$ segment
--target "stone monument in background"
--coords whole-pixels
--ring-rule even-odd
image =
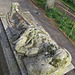
[[[46,0],[46,4],[45,8],[49,10],[50,9],[54,7],[55,0]]]

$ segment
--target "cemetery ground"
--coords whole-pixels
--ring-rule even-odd
[[[53,40],[55,40],[59,46],[61,46],[67,49],[71,54],[73,59],[72,58],[72,63],[75,67],[75,47],[69,39],[65,36],[64,35],[59,29],[60,28],[58,28],[50,22],[49,18],[45,17],[43,13],[40,11],[38,11],[40,10],[34,7],[36,6],[33,6],[31,2],[28,0],[6,0],[8,1],[4,0],[0,0],[0,13],[2,13],[7,14],[5,13],[9,12],[11,5],[12,2],[19,2],[23,11],[27,11],[26,10],[30,11],[30,12],[40,25],[49,33]],[[75,71],[73,70],[68,73],[65,75],[74,75],[75,73]],[[0,62],[0,66],[1,65],[0,67],[3,67],[4,67],[2,64],[2,63],[6,64],[4,61],[2,62]],[[1,68],[1,71],[3,71],[3,69],[4,68]],[[2,49],[0,47],[0,53]],[[2,56],[4,55],[0,55],[0,57],[4,57]],[[40,14],[37,14],[37,10],[39,13]],[[4,71],[5,73],[6,71],[7,70]],[[6,75],[6,73],[3,74]],[[1,28],[0,31],[1,33]],[[3,52],[1,53],[3,54]],[[5,56],[4,59],[5,60]],[[10,73],[7,71],[9,73],[7,75]],[[2,72],[0,73],[2,74]],[[2,58],[1,59],[2,61]]]

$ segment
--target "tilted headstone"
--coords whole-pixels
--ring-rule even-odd
[[[46,0],[46,4],[45,8],[48,9],[50,9],[54,7],[55,0]]]

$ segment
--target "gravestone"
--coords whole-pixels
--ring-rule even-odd
[[[30,13],[29,11],[25,11],[25,12],[22,11],[20,6],[19,3],[13,3],[11,9],[8,13],[4,18],[1,18],[3,24],[11,46],[13,52],[18,64],[22,74],[22,75],[26,74],[25,75],[29,74],[27,75],[62,75],[71,70],[72,68],[73,70],[73,67],[71,63],[72,58],[71,55],[66,49],[59,46],[58,45],[43,28],[41,27]],[[26,67],[26,71],[25,69]]]
[[[46,0],[46,9],[50,9],[54,7],[55,0]]]

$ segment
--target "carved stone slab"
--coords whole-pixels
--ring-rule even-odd
[[[20,8],[19,4],[17,3],[13,3],[11,9],[11,10],[6,16],[1,18],[2,24],[5,31],[6,35],[8,39],[8,43],[10,44],[11,50],[13,53],[17,62],[22,75],[43,75],[41,74],[46,75],[55,75],[62,74],[60,75],[64,74],[69,71],[73,69],[74,68],[72,64],[71,63],[71,58],[72,60],[70,53],[65,49],[58,46],[55,41],[51,39],[50,35],[40,26],[38,28],[37,24],[38,24],[37,22],[29,12],[27,10],[24,14]]]

